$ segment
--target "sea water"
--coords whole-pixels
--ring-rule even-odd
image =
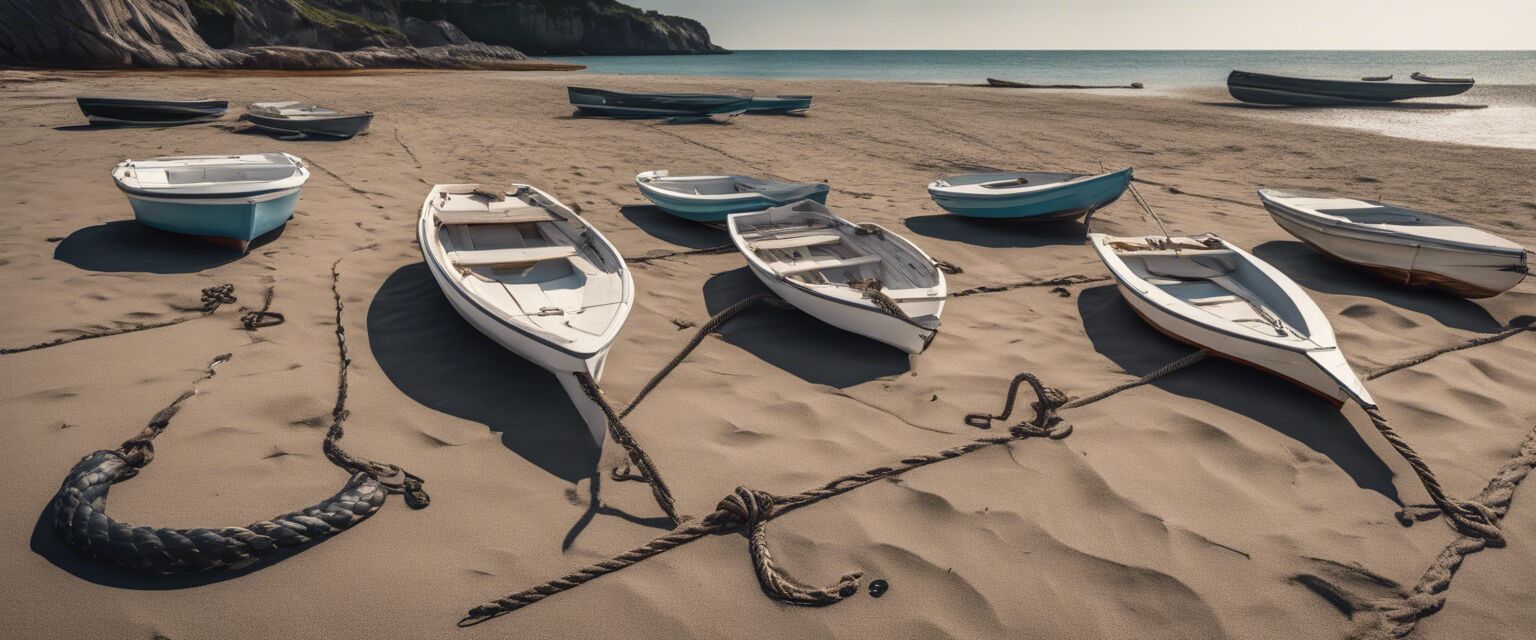
[[[1478,86],[1463,96],[1408,102],[1378,109],[1321,108],[1266,110],[1261,116],[1317,124],[1365,129],[1393,136],[1491,146],[1536,148],[1536,51],[942,51],[854,50],[812,51],[751,50],[725,55],[642,56],[594,56],[561,59],[586,65],[591,73],[700,76],[753,79],[839,79],[908,82],[979,84],[989,77],[1040,84],[1123,85],[1141,81],[1147,89],[1138,95],[1183,95],[1206,101],[1219,94],[1194,92],[1195,88],[1222,86],[1232,69],[1314,77],[1353,78],[1391,74],[1404,81],[1414,71],[1440,76],[1476,78]]]

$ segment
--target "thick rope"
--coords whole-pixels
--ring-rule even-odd
[[[1464,342],[1455,344],[1378,368],[1366,374],[1366,380],[1373,380],[1403,369],[1419,365],[1444,354],[1497,342],[1528,331],[1536,331],[1536,320],[1532,320],[1522,324],[1513,324],[1508,328],[1497,333],[1472,339]]]
[[[1499,527],[1497,515],[1486,505],[1479,502],[1456,499],[1447,495],[1436,476],[1425,461],[1416,452],[1391,426],[1379,409],[1361,404],[1363,408],[1378,431],[1408,463],[1420,480],[1432,500],[1456,530],[1464,535],[1482,538],[1498,546],[1503,545],[1503,535]],[[1401,514],[1398,519],[1405,525],[1411,524],[1412,520]]]
[[[153,439],[163,432],[184,402],[196,394],[196,384],[213,376],[217,366],[231,358],[228,354],[215,358],[193,386],[157,414],[140,433],[115,450],[101,450],[86,456],[70,471],[51,504],[54,527],[68,543],[93,556],[127,567],[164,573],[189,572],[239,568],[284,548],[306,545],[343,531],[374,514],[383,504],[388,492],[375,478],[356,473],[339,493],[313,506],[240,527],[177,529],[127,525],[106,514],[107,495],[114,484],[133,477],[154,459]]]
[[[985,285],[950,293],[948,297],[957,298],[1008,291],[1020,288],[1045,287],[1061,287],[1107,281],[1112,278],[1108,276],[1095,276],[1072,275],[1062,277],[1040,280],[1034,280],[998,285]]]
[[[1455,574],[1466,557],[1490,547],[1500,546],[1498,542],[1484,537],[1463,533],[1444,548],[1409,591],[1399,596],[1370,600],[1357,597],[1317,576],[1305,576],[1315,588],[1322,587],[1334,598],[1349,602],[1355,624],[1350,637],[1357,640],[1382,640],[1406,637],[1413,631],[1418,621],[1441,610],[1448,599],[1447,593]],[[1536,467],[1536,427],[1527,434],[1514,457],[1507,461],[1472,502],[1486,506],[1495,517],[1502,518],[1509,510],[1516,488]]]
[[[711,334],[726,322],[760,302],[767,301],[783,301],[771,293],[760,293],[745,298],[716,314],[698,328],[694,335],[678,354],[643,386],[630,403],[619,415],[620,418],[628,416],[645,398]]]
[[[339,442],[345,435],[343,424],[350,415],[346,408],[349,389],[348,375],[351,362],[347,346],[343,318],[344,305],[339,290],[339,258],[333,265],[331,270],[332,280],[331,286],[335,307],[335,333],[339,358],[337,397],[331,416],[331,423],[322,446],[324,453],[332,463],[354,474],[362,473],[375,478],[393,493],[402,493],[408,505],[414,509],[421,509],[430,505],[430,497],[423,488],[424,480],[394,464],[381,463],[351,455],[340,446]]]
[[[264,301],[261,309],[246,312],[241,319],[242,324],[246,331],[253,332],[261,328],[271,327],[281,324],[285,321],[285,317],[282,313],[269,311],[275,294],[275,287],[268,287],[264,296]]]
[[[682,526],[639,547],[558,578],[471,609],[458,624],[464,628],[522,608],[709,535],[747,526],[754,566],[765,593],[781,601],[806,606],[822,606],[841,601],[856,592],[860,574],[846,574],[835,585],[824,588],[809,587],[783,575],[774,565],[765,540],[765,523],[789,512],[869,484],[987,448],[1035,437],[1059,439],[1070,435],[1072,428],[1055,415],[1067,402],[1062,392],[1046,387],[1032,374],[1021,374],[1012,381],[1003,413],[997,416],[986,416],[989,420],[1007,420],[1015,403],[1015,394],[1026,381],[1038,398],[1032,405],[1035,416],[1010,428],[1007,435],[983,438],[933,454],[904,458],[896,466],[885,466],[839,477],[816,488],[785,497],[739,488],[718,505],[716,511]],[[1187,357],[1130,384],[1117,386],[1118,391],[1130,388],[1199,362],[1201,358]],[[1091,396],[1102,400],[1113,393],[1098,393]]]
[[[862,278],[848,281],[847,286],[861,292],[864,298],[869,301],[876,307],[886,314],[912,324],[916,324],[910,316],[904,312],[896,301],[883,291],[884,283],[876,278]]]
[[[690,518],[677,512],[675,502],[670,490],[653,461],[634,439],[632,434],[623,424],[621,418],[605,400],[597,384],[587,372],[584,371],[573,373],[585,395],[601,409],[606,418],[609,433],[615,442],[625,449],[630,463],[639,471],[638,475],[648,483],[656,501],[666,515],[671,519],[675,526],[681,524]]]
[[[172,326],[213,314],[224,304],[236,303],[233,284],[222,284],[201,290],[201,306],[195,314],[160,322],[135,324],[127,326],[103,331],[80,334],[57,339],[24,347],[0,349],[0,356],[48,348],[85,340],[115,336],[135,332]]]

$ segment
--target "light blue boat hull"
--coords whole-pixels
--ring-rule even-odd
[[[987,219],[1019,219],[1052,220],[1074,219],[1091,213],[1117,200],[1124,193],[1133,175],[1128,169],[1086,180],[1028,193],[1002,196],[963,196],[930,192],[935,202],[946,211],[959,216]]]
[[[789,203],[763,197],[737,200],[729,202],[716,202],[702,203],[694,200],[670,197],[652,192],[646,190],[645,195],[660,208],[671,215],[691,221],[711,223],[724,223],[730,214],[757,211]],[[829,192],[824,190],[801,199],[814,201],[824,205]]]
[[[146,199],[129,194],[129,199],[138,221],[146,226],[170,232],[189,235],[231,238],[243,242],[248,242],[283,225],[291,218],[300,193],[296,188],[291,194],[262,202],[230,203],[226,198],[219,203],[200,202],[196,199],[173,200],[165,198]]]

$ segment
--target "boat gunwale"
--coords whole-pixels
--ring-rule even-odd
[[[1495,256],[1515,257],[1524,262],[1529,251],[1522,247],[1514,248],[1471,244],[1379,228],[1387,225],[1376,225],[1352,221],[1318,211],[1316,215],[1273,199],[1274,191],[1267,189],[1259,189],[1258,194],[1263,205],[1272,216],[1280,215],[1291,221],[1325,233],[1335,230],[1354,231],[1370,237],[1357,239],[1368,241],[1377,241],[1401,246],[1418,247],[1423,246],[1448,251]],[[1451,218],[1422,212],[1454,222],[1496,238],[1501,238],[1476,227]],[[1343,197],[1367,204],[1381,204],[1374,202]],[[1288,194],[1295,197],[1318,197],[1299,194]],[[1389,225],[1395,227],[1412,229],[1407,225]]]

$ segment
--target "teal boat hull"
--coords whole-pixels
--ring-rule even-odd
[[[812,96],[778,96],[774,97],[754,97],[746,108],[747,114],[780,115],[803,115],[811,108]]]
[[[201,199],[148,198],[129,194],[129,199],[138,222],[147,226],[169,232],[188,235],[229,238],[246,243],[283,225],[291,218],[300,194],[297,188],[291,192],[268,200],[258,197],[243,200],[238,198]]]
[[[659,208],[673,216],[695,222],[710,223],[723,223],[731,214],[758,211],[790,203],[763,197],[735,200],[728,202],[718,202],[702,203],[696,200],[672,197],[649,190],[643,193]],[[809,200],[825,205],[830,190],[822,190],[797,200]]]
[[[1025,220],[1064,220],[1082,217],[1114,202],[1125,192],[1132,178],[1131,169],[1127,169],[1076,182],[1064,183],[1058,186],[1020,194],[998,195],[954,195],[930,190],[930,194],[939,206],[952,214],[969,218]]]

